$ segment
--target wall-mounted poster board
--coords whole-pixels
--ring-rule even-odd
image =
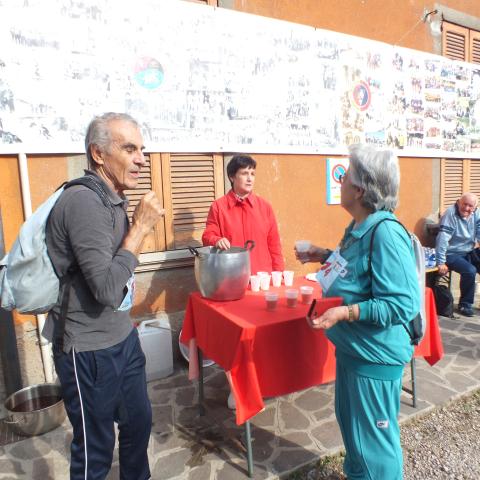
[[[234,11],[176,0],[50,0],[1,0],[0,12],[0,153],[57,153],[81,152],[85,128],[93,116],[108,111],[126,111],[139,120],[149,151],[222,151],[345,154],[347,145],[358,142],[395,148],[398,154],[412,156],[480,157],[480,67],[424,53],[333,32]]]

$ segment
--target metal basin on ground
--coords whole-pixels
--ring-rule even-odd
[[[46,383],[30,386],[22,389],[12,394],[6,399],[4,404],[8,414],[4,422],[21,435],[31,436],[43,434],[57,427],[62,424],[66,416],[60,385],[56,384]]]

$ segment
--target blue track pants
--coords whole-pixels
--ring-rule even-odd
[[[110,470],[115,443],[115,435],[114,422],[118,423],[120,476],[120,480],[147,480],[150,476],[147,452],[152,420],[151,406],[147,394],[145,371],[145,356],[141,348],[137,332],[134,328],[127,338],[117,345],[101,350],[81,352],[72,351],[67,354],[54,349],[55,367],[61,383],[66,412],[73,427],[73,439],[71,445],[71,455],[70,476],[71,480],[104,480]]]

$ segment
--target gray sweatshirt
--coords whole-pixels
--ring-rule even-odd
[[[116,194],[97,176],[92,172],[86,170],[86,175],[95,175],[102,185],[113,208],[115,219],[114,226],[110,210],[105,206],[97,193],[85,186],[79,185],[70,187],[64,191],[52,210],[47,226],[46,239],[48,251],[57,275],[62,278],[72,265],[75,269],[69,298],[64,339],[64,351],[68,353],[73,346],[76,351],[84,351],[97,350],[110,347],[124,340],[133,329],[129,311],[116,311],[126,294],[125,287],[138,263],[137,259],[130,251],[120,248],[122,242],[128,231],[129,225],[126,213],[127,200]],[[62,294],[62,288],[57,305],[50,311],[42,335],[52,342],[59,323]]]

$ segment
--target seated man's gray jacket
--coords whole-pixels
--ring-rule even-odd
[[[440,220],[440,227],[436,242],[436,258],[437,264],[446,264],[446,255],[453,254],[466,254],[472,251],[475,247],[476,242],[480,237],[480,215],[478,209],[466,219],[462,218],[459,214],[457,205],[455,204],[448,208]]]

